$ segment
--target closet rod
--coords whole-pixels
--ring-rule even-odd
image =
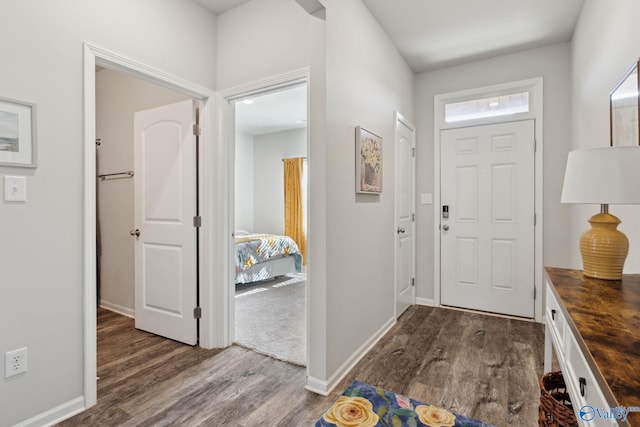
[[[305,156],[303,157],[298,157],[286,158],[282,158],[282,160],[283,162],[288,159],[301,158],[306,160],[308,158]]]
[[[104,180],[109,177],[115,177],[125,175],[128,177],[133,177],[134,175],[134,171],[125,171],[127,172],[114,173],[108,174],[104,174],[98,175],[98,179],[99,178],[102,180]]]

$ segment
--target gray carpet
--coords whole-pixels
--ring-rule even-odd
[[[268,281],[240,285],[236,285],[235,306],[235,340],[237,344],[285,361],[304,366],[306,365],[306,275],[298,274],[294,276],[286,276]]]

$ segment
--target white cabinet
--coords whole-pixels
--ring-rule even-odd
[[[551,351],[553,347],[565,380],[579,424],[586,427],[608,427],[621,425],[614,419],[603,417],[605,410],[612,408],[604,396],[599,383],[596,379],[596,375],[590,367],[582,350],[578,343],[578,339],[569,326],[566,311],[553,291],[551,284],[547,280],[545,319],[546,328],[545,351],[545,372],[551,371]]]

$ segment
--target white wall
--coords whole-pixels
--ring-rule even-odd
[[[0,280],[5,293],[0,300],[0,354],[24,346],[28,347],[28,373],[7,380],[0,374],[0,425],[11,425],[57,408],[83,395],[84,344],[83,335],[83,43],[87,41],[206,87],[216,88],[216,22],[214,17],[195,3],[178,0],[45,1],[25,0],[17,2],[3,2],[0,8],[2,66],[0,70],[0,92],[2,96],[37,103],[38,168],[34,169],[0,167],[0,175],[18,175],[27,176],[27,203],[0,203]]]
[[[640,15],[640,3],[636,0],[620,0],[612,3],[600,0],[586,0],[574,36],[572,46],[572,128],[573,134],[572,149],[608,146],[610,142],[609,133],[609,94],[617,82],[640,56],[640,27],[637,20]],[[636,206],[610,206],[610,212],[620,218],[622,222],[619,229],[625,233],[630,241],[630,250],[625,265],[625,273],[640,273],[640,208]],[[570,267],[582,269],[582,264],[579,253],[579,235],[589,227],[588,218],[599,211],[598,205],[571,205],[571,218],[570,253],[573,258]]]
[[[292,157],[307,157],[307,132],[305,128],[293,130],[253,136],[245,133],[236,132],[235,151],[236,166],[235,171],[235,229],[246,230],[252,232],[278,234],[284,234],[284,189],[282,159]]]
[[[327,374],[331,375],[363,345],[394,317],[394,174],[394,110],[413,121],[414,75],[369,11],[360,0],[326,0],[326,84],[326,302],[327,316],[326,320]],[[355,130],[356,126],[361,126],[383,137],[383,192],[379,195],[355,195]],[[311,198],[316,197],[312,189]]]
[[[434,95],[460,91],[539,77],[543,77],[544,123],[544,201],[543,257],[545,265],[566,266],[569,258],[568,247],[569,208],[559,203],[566,159],[571,138],[570,119],[571,86],[570,81],[570,44],[564,43],[535,49],[420,74],[416,78],[417,156],[417,194],[437,192],[434,186]],[[417,205],[417,266],[416,289],[418,298],[432,299],[434,295],[433,270],[434,255],[433,251],[434,229],[433,205]]]
[[[383,327],[393,321],[394,175],[393,139],[394,133],[393,111],[397,110],[409,118],[413,118],[414,75],[364,5],[358,0],[322,0],[326,10],[326,22],[308,15],[292,0],[254,0],[218,18],[219,88],[223,89],[267,78],[288,71],[310,66],[310,137],[309,168],[310,178],[309,242],[310,306],[309,314],[311,333],[309,371],[311,386],[324,387],[339,374],[342,366]],[[384,137],[384,191],[380,196],[355,195],[354,186],[354,132],[358,124]]]
[[[218,88],[226,89],[309,66],[309,22],[312,18],[293,0],[253,0],[219,16],[217,21],[218,29]]]
[[[254,166],[254,231],[261,233],[284,234],[284,197],[283,158],[300,157],[307,157],[307,132],[305,128],[254,136],[254,150],[255,155]]]
[[[96,73],[96,136],[102,139],[102,143],[97,149],[97,174],[104,174],[134,170],[133,154],[134,150],[133,116],[135,112],[188,99],[185,95],[171,91],[119,72],[104,69]],[[101,248],[100,265],[100,304],[126,315],[133,315],[134,307],[134,240],[128,232],[135,228],[134,209],[134,180],[130,178],[118,179],[97,180],[97,186]]]
[[[235,229],[239,230],[254,231],[254,225],[254,137],[248,133],[236,132],[235,139],[235,184],[234,188],[235,192]]]

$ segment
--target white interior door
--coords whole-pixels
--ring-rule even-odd
[[[505,123],[448,130],[441,132],[441,213],[448,209],[448,218],[441,217],[441,304],[525,317],[534,317],[534,225],[535,153],[534,120]]]
[[[400,316],[411,305],[415,303],[415,288],[414,284],[415,270],[415,194],[414,190],[415,182],[415,127],[398,114],[396,120],[395,151],[396,163],[395,167],[396,197],[395,203],[396,221],[395,275],[396,293],[396,317]]]
[[[135,113],[134,121],[135,143],[135,221],[139,235],[135,237],[135,327],[143,330],[192,345],[197,343],[197,329],[194,311],[197,301],[196,229],[193,224],[196,213],[196,141],[193,132],[195,110],[193,101],[189,100],[174,104]]]

